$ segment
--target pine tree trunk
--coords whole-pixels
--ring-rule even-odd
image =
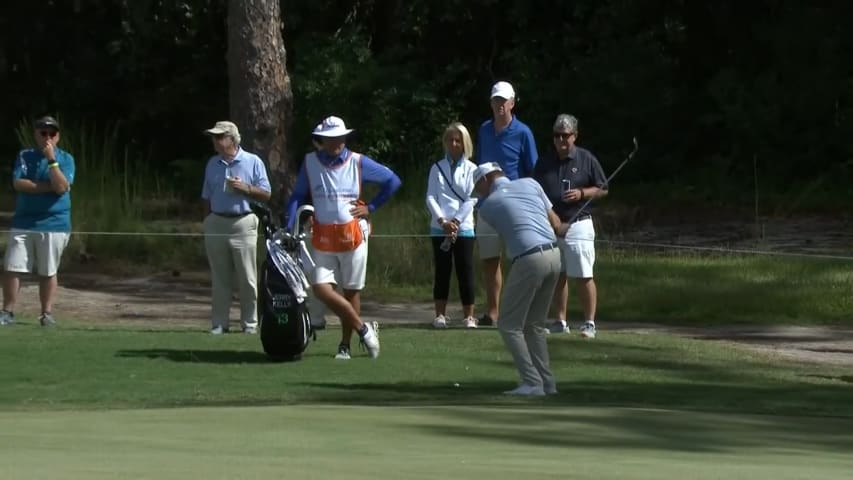
[[[281,32],[281,16],[279,0],[228,0],[228,53],[229,99],[231,120],[240,128],[243,148],[260,156],[267,164],[273,191],[270,207],[279,212],[292,187],[293,177],[287,145],[287,134],[291,120],[293,98],[289,76],[286,67],[286,52]]]

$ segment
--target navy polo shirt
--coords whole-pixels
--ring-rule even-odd
[[[574,189],[580,188],[597,187],[607,190],[606,177],[600,164],[594,155],[586,149],[574,145],[567,159],[560,159],[556,151],[552,149],[549,153],[540,159],[535,168],[533,176],[539,183],[554,206],[555,213],[565,222],[572,218],[578,211],[579,207],[585,203],[586,199],[571,203],[566,203],[561,200],[564,179],[570,181],[569,188]],[[592,206],[588,205],[577,217],[591,214]]]

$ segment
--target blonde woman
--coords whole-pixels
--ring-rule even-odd
[[[473,156],[473,145],[467,128],[460,123],[452,123],[444,131],[442,139],[445,155],[433,164],[429,173],[426,205],[431,215],[430,232],[434,256],[434,283],[433,296],[435,304],[435,318],[432,325],[436,328],[447,328],[449,321],[446,311],[451,276],[454,260],[456,264],[456,273],[463,310],[463,323],[466,328],[477,328],[477,321],[474,316],[474,294],[473,253],[475,239],[473,210],[476,204],[476,198],[472,198],[474,184],[472,176],[477,166],[470,160]]]

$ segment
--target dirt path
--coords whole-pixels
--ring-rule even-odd
[[[177,275],[164,274],[142,277],[118,278],[94,274],[66,274],[62,276],[55,312],[60,320],[64,316],[96,323],[101,322],[152,328],[176,327],[206,329],[209,321],[209,288],[206,273]],[[649,324],[623,324],[609,322],[601,326],[604,331],[625,331],[643,334],[668,333],[712,341],[721,341],[789,359],[853,367],[853,328],[835,328],[818,326],[802,327],[791,326],[771,327],[717,327],[711,328],[679,327]],[[432,306],[428,303],[400,304],[382,304],[364,302],[362,309],[365,319],[387,323],[427,325],[432,316]],[[38,309],[37,285],[27,282],[23,286],[17,311],[19,315],[35,316]],[[327,317],[330,324],[336,324],[336,317]],[[235,307],[231,315],[235,320],[239,316]]]

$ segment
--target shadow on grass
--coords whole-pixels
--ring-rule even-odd
[[[123,358],[133,358],[166,359],[174,362],[191,363],[232,364],[249,363],[253,364],[266,363],[274,363],[264,353],[256,351],[214,350],[159,349],[119,350],[114,356]]]
[[[324,403],[403,405],[527,405],[532,404],[558,407],[595,406],[615,406],[637,408],[699,410],[713,412],[762,413],[839,417],[853,417],[853,390],[841,383],[834,385],[818,385],[807,383],[792,383],[780,385],[732,383],[716,383],[710,379],[703,382],[697,381],[645,383],[640,378],[636,382],[614,381],[593,381],[563,382],[558,384],[560,394],[541,398],[518,398],[503,396],[501,392],[516,387],[512,382],[475,380],[461,382],[458,387],[451,383],[400,382],[388,383],[337,383],[307,382],[300,384],[310,388],[308,395],[299,402]]]
[[[415,427],[431,435],[543,447],[566,445],[588,448],[621,450],[628,449],[699,453],[740,452],[745,449],[804,451],[845,454],[853,450],[853,422],[814,418],[707,414],[680,410],[672,411],[618,408],[606,409],[576,409],[551,412],[528,408],[522,409],[449,409],[437,411],[443,418],[440,424],[425,422]]]

